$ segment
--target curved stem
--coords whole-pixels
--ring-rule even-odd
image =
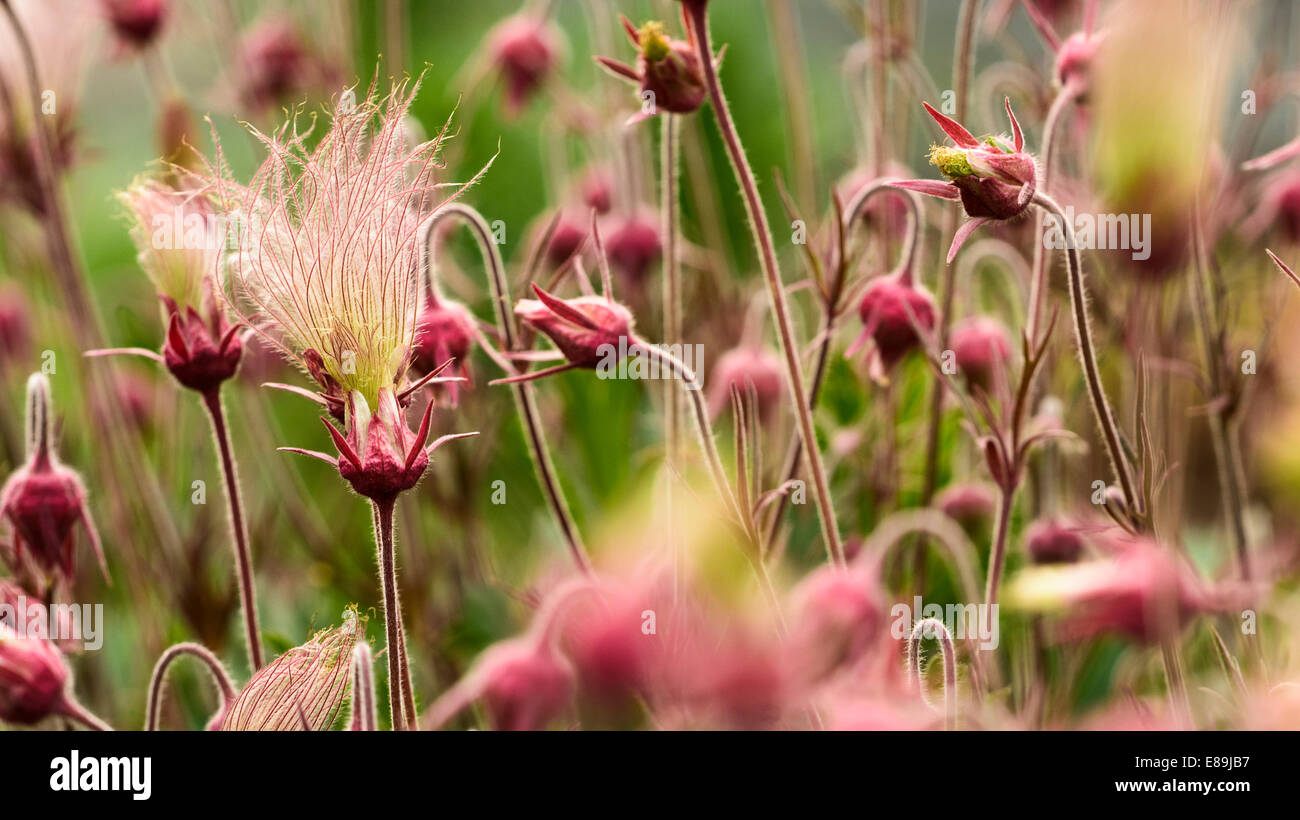
[[[217,446],[227,500],[233,539],[237,578],[250,662],[254,673],[264,665],[260,634],[251,556],[238,483],[237,467],[231,446],[219,388],[202,393],[204,405],[208,412]]]
[[[952,731],[957,726],[957,685],[955,648],[951,634],[942,621],[934,618],[926,618],[917,622],[908,640],[907,649],[907,664],[909,675],[923,700],[925,696],[924,684],[920,667],[920,643],[927,632],[938,641],[944,666],[945,728]]]
[[[66,695],[64,701],[59,710],[59,714],[76,721],[95,731],[113,731],[112,726],[91,712],[69,695]]]
[[[373,500],[374,515],[384,609],[388,675],[388,690],[391,719],[394,731],[403,731],[408,728],[407,695],[409,688],[409,668],[404,671],[402,641],[401,611],[396,578],[393,521],[394,499]]]
[[[714,114],[740,187],[766,282],[773,316],[786,366],[788,386],[815,490],[822,533],[829,559],[834,563],[844,564],[844,557],[834,507],[809,407],[800,358],[789,315],[789,308],[780,274],[770,229],[754,178],[722,91],[713,56],[705,2],[692,0],[684,4],[705,78]]]
[[[1131,516],[1141,509],[1138,501],[1128,463],[1122,448],[1118,428],[1104,390],[1096,359],[1091,333],[1086,293],[1079,251],[1076,246],[1073,228],[1059,204],[1048,195],[1039,191],[1034,198],[1033,202],[1056,216],[1064,233],[1071,306],[1078,353],[1083,367],[1094,414],[1101,429],[1109,457]]]
[[[1041,241],[1044,234],[1045,221],[1043,215],[1038,214],[1036,225],[1027,326],[1026,333],[1032,345],[1037,346],[1042,304],[1049,285],[1047,271],[1048,267],[1045,243]],[[1051,179],[1058,126],[1068,106],[1076,97],[1071,86],[1065,86],[1056,94],[1045,118],[1040,149],[1039,190],[1048,191]]]
[[[151,676],[147,692],[145,731],[157,731],[160,719],[162,691],[168,669],[172,663],[186,655],[198,658],[210,672],[217,686],[220,703],[218,715],[224,716],[236,695],[236,691],[228,673],[216,655],[199,643],[185,642],[170,647],[159,657]]]
[[[993,540],[990,555],[985,588],[985,603],[991,608],[997,601],[1001,575],[1004,564],[1014,497],[1014,490],[998,486],[998,507]]]
[[[541,423],[532,385],[526,381],[512,384],[517,410],[530,446],[530,455],[540,485],[549,502],[553,515],[575,563],[584,572],[590,572],[590,563],[577,526],[573,519],[559,482]],[[518,352],[519,336],[512,307],[509,303],[509,292],[502,260],[487,222],[477,210],[461,203],[446,204],[430,221],[427,229],[430,239],[436,227],[444,218],[457,217],[464,221],[476,239],[483,257],[495,305],[498,328],[509,352]],[[433,256],[431,252],[427,258],[431,285],[437,293]]]

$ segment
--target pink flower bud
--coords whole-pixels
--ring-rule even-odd
[[[1025,549],[1031,561],[1037,564],[1074,563],[1081,557],[1085,547],[1083,539],[1076,527],[1059,518],[1047,518],[1034,522],[1027,530],[1024,537]]]
[[[1091,86],[1091,76],[1092,64],[1102,41],[1099,36],[1076,32],[1065,40],[1058,51],[1055,68],[1056,81],[1063,87],[1076,89],[1076,93],[1082,98]]]
[[[1010,361],[1011,347],[1009,336],[1004,326],[996,320],[988,317],[971,317],[955,324],[951,332],[950,343],[959,371],[973,385],[977,386],[990,393],[996,385],[998,370],[1006,367]]]
[[[986,483],[967,482],[949,486],[939,493],[934,500],[934,506],[967,529],[976,528],[986,523],[993,513],[996,500],[996,489]]]
[[[910,276],[905,271],[897,275],[881,276],[871,282],[865,290],[858,307],[858,313],[864,325],[862,333],[848,351],[850,356],[868,341],[873,343],[870,362],[872,375],[878,380],[887,379],[887,373],[909,352],[921,344],[917,331],[928,332],[933,329],[936,319],[934,302],[925,290],[913,284]]]
[[[568,707],[573,697],[574,679],[571,667],[547,642],[528,635],[498,644],[486,651],[480,663],[481,695],[493,728],[508,731],[530,731],[545,728]]]
[[[239,326],[230,324],[220,308],[212,308],[206,321],[193,307],[185,307],[183,316],[176,303],[166,296],[161,296],[168,310],[169,322],[162,352],[165,366],[181,385],[204,394],[218,390],[221,384],[235,375],[242,355],[243,344],[238,335]]]
[[[508,116],[516,116],[525,107],[555,68],[559,55],[559,41],[557,32],[547,21],[520,14],[503,21],[492,32],[489,39],[488,51],[505,84],[505,105]]]
[[[546,249],[546,258],[551,267],[556,268],[565,263],[579,250],[587,236],[587,224],[580,221],[568,218],[566,214],[561,216],[552,233]]]
[[[791,640],[796,666],[813,681],[820,680],[838,668],[851,663],[885,633],[886,609],[884,595],[874,577],[864,570],[827,565],[813,571],[795,588]]]
[[[766,349],[743,345],[726,352],[718,359],[709,382],[707,399],[710,413],[715,418],[730,406],[730,390],[734,385],[744,396],[752,385],[756,399],[760,419],[765,422],[771,419],[785,392],[785,368],[777,355]]]
[[[597,61],[614,75],[638,84],[643,105],[642,111],[633,119],[641,119],[665,111],[678,114],[690,113],[698,109],[707,97],[708,92],[693,36],[688,32],[688,40],[680,40],[669,37],[661,23],[649,21],[638,30],[625,17],[620,20],[629,39],[639,52],[635,68],[609,58],[597,57]]]
[[[44,573],[61,573],[67,580],[74,577],[74,531],[79,522],[85,529],[106,579],[107,569],[97,531],[86,505],[86,492],[77,474],[60,463],[53,443],[52,418],[48,380],[38,372],[29,378],[27,390],[27,462],[11,475],[0,492],[0,516],[8,518],[13,527],[13,540],[16,562],[21,564],[25,547],[30,549],[32,559]]]
[[[132,49],[142,49],[151,44],[163,26],[170,11],[170,0],[101,0],[101,5],[117,37],[122,44]]]
[[[261,20],[242,33],[235,65],[235,77],[230,83],[241,106],[260,113],[308,92],[318,92],[335,86],[342,78],[337,68],[311,49],[290,18],[274,14]]]
[[[450,359],[455,361],[454,367],[455,375],[469,379],[468,357],[474,342],[474,318],[465,307],[456,302],[445,299],[430,299],[421,314],[417,326],[413,350],[414,365],[420,372],[431,373]],[[451,405],[456,406],[460,385],[456,382],[449,382],[435,385],[435,389],[444,389]]]
[[[31,347],[31,333],[30,306],[23,292],[14,283],[6,283],[0,290],[0,366],[24,360],[29,356]]]
[[[632,315],[622,305],[600,296],[584,296],[565,300],[553,296],[534,284],[533,289],[540,300],[521,299],[516,303],[515,312],[529,326],[547,336],[563,354],[570,364],[593,370],[606,354],[609,348],[601,349],[606,345],[618,350],[620,338],[627,339],[625,345],[631,345]]]
[[[43,639],[18,637],[10,627],[0,624],[0,721],[15,724],[32,724],[59,712],[64,701],[68,672],[61,655],[51,643]]]
[[[429,457],[423,447],[428,434],[432,404],[427,408],[418,433],[413,433],[407,426],[406,420],[391,388],[380,390],[378,406],[373,414],[360,391],[352,391],[348,397],[346,420],[346,437],[326,420],[324,422],[340,453],[337,464],[340,475],[349,482],[357,493],[372,500],[390,500],[417,484],[429,464]]]
[[[585,206],[601,215],[608,214],[612,207],[613,201],[613,180],[611,176],[606,170],[597,168],[589,171],[585,176],[581,185],[581,197]]]
[[[658,263],[662,256],[663,248],[657,219],[651,214],[637,213],[621,220],[609,231],[602,230],[607,257],[613,269],[620,274],[633,290],[639,292],[651,268]]]

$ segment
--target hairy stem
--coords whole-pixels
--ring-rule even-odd
[[[1037,218],[1034,239],[1034,250],[1026,334],[1032,345],[1037,345],[1041,319],[1042,305],[1049,285],[1047,251],[1043,238],[1045,225],[1044,216],[1040,213]],[[1072,87],[1068,86],[1061,89],[1054,98],[1045,119],[1040,149],[1040,162],[1038,190],[1049,191],[1055,152],[1056,137],[1059,124],[1068,107],[1076,97]]]
[[[990,553],[985,589],[985,603],[991,608],[997,601],[1001,576],[1004,565],[1014,498],[1014,489],[999,486],[997,492],[998,506],[992,545]]]
[[[111,725],[91,712],[69,695],[65,695],[65,699],[60,708],[59,713],[64,716],[82,724],[95,731],[113,731]]]
[[[386,643],[387,647],[388,691],[391,718],[394,731],[403,731],[413,724],[414,715],[407,712],[407,693],[409,689],[408,670],[403,672],[402,631],[402,618],[396,578],[393,516],[395,501],[391,499],[373,501],[374,515],[384,610]]]
[[[257,609],[251,555],[239,487],[236,461],[233,454],[219,389],[212,389],[201,394],[212,425],[222,472],[232,532],[236,572],[250,662],[254,673],[264,665]]]
[[[526,381],[512,384],[519,417],[529,444],[529,453],[541,487],[549,502],[553,515],[575,563],[584,572],[590,572],[590,563],[577,526],[573,519],[556,474],[537,408],[533,386]],[[495,305],[498,327],[508,351],[517,352],[519,336],[509,297],[503,262],[487,222],[477,210],[461,203],[452,203],[444,206],[430,221],[428,228],[430,239],[442,219],[455,216],[463,220],[474,235],[484,259]],[[428,258],[431,281],[433,277],[433,258],[431,253]]]
[[[217,686],[219,701],[218,715],[223,717],[236,696],[236,691],[228,673],[218,658],[210,650],[198,643],[186,642],[172,645],[159,657],[151,676],[147,692],[145,731],[157,731],[160,720],[162,693],[166,675],[171,665],[177,660],[186,655],[192,656],[200,660],[209,671]]]
[[[924,684],[920,661],[920,643],[926,636],[934,637],[939,643],[944,668],[945,728],[952,731],[957,726],[957,691],[956,654],[952,636],[943,622],[935,618],[925,618],[916,623],[909,637],[907,647],[907,665],[909,676],[921,697],[925,698]]]
[[[714,62],[705,3],[699,0],[684,4],[693,32],[699,60],[704,72],[712,108],[742,193],[750,227],[753,232],[786,367],[787,382],[816,496],[823,540],[830,560],[843,565],[844,557],[835,512],[808,402],[798,347],[792,329],[788,303],[778,267],[776,253],[767,219],[754,177],[723,94]]]
[[[667,344],[683,343],[683,327],[680,258],[680,218],[679,199],[680,135],[679,118],[671,113],[663,113],[662,118],[661,149],[661,231],[664,238],[663,335]],[[668,476],[665,484],[666,520],[666,536],[671,556],[675,590],[680,576],[680,556],[673,497],[674,472],[678,470],[680,458],[680,428],[681,412],[680,395],[675,385],[666,384],[664,398],[666,457]]]
[[[1084,372],[1092,408],[1103,437],[1112,468],[1116,475],[1130,515],[1141,509],[1128,463],[1122,448],[1119,431],[1100,376],[1090,329],[1090,320],[1079,251],[1076,246],[1073,228],[1059,204],[1040,190],[1032,201],[1058,218],[1065,235],[1065,247],[1071,306],[1077,349]]]

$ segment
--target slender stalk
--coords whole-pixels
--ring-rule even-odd
[[[661,149],[661,231],[664,243],[663,320],[663,337],[669,345],[683,342],[683,327],[680,261],[680,220],[679,205],[680,135],[679,118],[671,113],[663,113],[662,118]],[[678,587],[680,558],[673,497],[673,474],[678,468],[680,457],[680,423],[681,415],[680,394],[674,385],[667,383],[664,398],[666,457],[668,472],[665,490],[667,540],[670,552],[674,578],[674,589]]]
[[[402,644],[402,618],[396,578],[393,516],[395,499],[373,500],[376,544],[378,548],[379,569],[383,596],[388,674],[388,694],[392,723],[394,731],[404,731],[413,725],[414,713],[407,713],[407,694],[410,685],[408,676],[409,670],[404,671]]]
[[[955,116],[958,121],[965,121],[972,64],[976,11],[979,0],[963,0],[958,18],[953,69]],[[938,482],[938,455],[944,391],[942,380],[937,380],[931,393],[927,429],[925,469],[920,504],[927,507],[933,498]],[[942,270],[938,292],[938,338],[940,350],[946,349],[955,297],[955,268],[947,264]],[[940,234],[941,248],[946,247],[954,232],[957,209],[950,207],[945,209]],[[922,567],[918,564],[918,575]]]
[[[236,690],[225,668],[214,654],[201,644],[187,642],[172,645],[161,655],[154,668],[148,685],[145,731],[157,731],[160,719],[162,692],[167,672],[172,663],[186,655],[196,657],[206,666],[217,685],[219,700],[219,715],[223,716],[236,696]]]
[[[60,709],[60,713],[65,717],[72,719],[95,731],[113,731],[112,726],[91,712],[69,695],[67,695]]]
[[[787,373],[787,380],[816,496],[822,533],[829,559],[834,563],[844,564],[844,556],[831,494],[808,403],[799,350],[792,328],[788,305],[770,229],[753,174],[722,91],[713,56],[705,0],[690,0],[684,4],[693,33],[700,63],[703,69],[714,114],[740,187],[764,276]]]
[[[211,421],[223,477],[232,533],[237,577],[250,663],[254,672],[262,668],[264,664],[261,642],[251,556],[238,483],[237,467],[231,446],[219,389],[213,389],[201,395]]]
[[[542,426],[533,388],[527,381],[512,384],[518,414],[530,447],[530,456],[540,484],[549,502],[553,515],[575,563],[584,572],[590,572],[590,563],[579,531],[570,511],[559,482]],[[486,265],[486,269],[495,304],[498,327],[508,351],[518,351],[519,335],[511,305],[503,262],[487,222],[477,210],[461,203],[447,204],[431,219],[427,230],[430,238],[441,220],[454,216],[463,220],[474,235]],[[430,253],[427,262],[433,280],[433,257]]]
[[[1222,375],[1223,352],[1219,346],[1221,335],[1217,329],[1213,301],[1215,290],[1209,282],[1209,253],[1205,241],[1198,207],[1192,215],[1194,269],[1192,279],[1193,311],[1198,337],[1205,357],[1206,377],[1213,408],[1208,419],[1217,470],[1222,502],[1226,513],[1239,571],[1243,579],[1249,581],[1251,577],[1249,550],[1245,526],[1245,497],[1235,430],[1230,415],[1233,409],[1222,402],[1214,402],[1224,391]]]
[[[1026,333],[1032,345],[1037,345],[1042,306],[1049,283],[1046,248],[1043,241],[1045,221],[1042,213],[1037,216],[1034,238],[1034,253],[1032,266],[1028,316]],[[1061,89],[1053,100],[1045,119],[1040,149],[1040,163],[1038,185],[1039,190],[1048,191],[1054,162],[1056,137],[1059,124],[1065,112],[1076,96],[1072,88],[1068,86]]]
[[[888,180],[881,179],[864,186],[846,206],[842,222],[843,232],[846,237],[853,225],[860,224],[861,215],[868,202],[877,195],[888,194],[902,197],[908,209],[909,224],[900,262],[900,269],[908,269],[914,265],[921,227],[920,206],[917,197],[904,194],[889,185]],[[841,260],[828,298],[823,305],[823,320],[812,378],[808,390],[809,411],[816,410],[827,368],[831,346],[848,268],[847,248],[840,248]],[[797,476],[803,440],[796,434],[788,448],[783,470],[784,481],[791,481]],[[783,494],[773,505],[768,521],[764,544],[773,544],[788,498]]]
[[[991,613],[991,608],[997,601],[1001,576],[1004,564],[1014,498],[1014,490],[999,486],[997,493],[998,499],[998,507],[993,540],[990,555],[985,588],[985,602]]]
[[[790,161],[796,172],[794,176],[798,200],[802,208],[812,208],[817,179],[816,156],[812,131],[812,119],[807,91],[809,87],[798,15],[795,10],[793,0],[774,0],[768,4],[771,27],[777,43],[776,54],[779,64],[779,76],[790,129]]]

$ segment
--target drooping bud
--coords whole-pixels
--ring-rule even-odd
[[[934,506],[968,530],[976,529],[986,524],[993,513],[996,501],[996,489],[985,483],[966,482],[948,486],[935,497]]]
[[[26,725],[36,723],[59,712],[64,702],[68,672],[60,652],[49,642],[39,638],[19,637],[8,625],[0,625],[0,722]]]
[[[814,682],[854,660],[885,632],[886,614],[885,598],[877,582],[866,570],[829,565],[821,567],[809,574],[796,589],[791,644],[796,656],[795,665]]]
[[[469,380],[468,358],[474,342],[474,318],[464,306],[456,302],[444,298],[428,300],[418,320],[413,348],[413,363],[416,369],[424,373],[433,372],[450,360],[454,360],[455,375]],[[453,406],[457,404],[460,385],[457,381],[436,385],[434,389],[445,388],[449,403]]]
[[[567,262],[582,246],[587,236],[587,228],[586,223],[570,218],[563,213],[556,223],[551,235],[545,252],[547,261],[552,268],[557,268]]]
[[[505,84],[505,106],[508,116],[517,116],[547,79],[557,64],[560,51],[559,36],[555,28],[547,21],[524,14],[519,14],[500,23],[490,35],[488,49],[492,62],[497,68]]]
[[[1027,530],[1024,537],[1025,550],[1034,564],[1041,564],[1075,563],[1082,556],[1085,546],[1078,528],[1059,518],[1047,518],[1034,522]]]
[[[765,422],[770,419],[783,398],[785,390],[785,369],[778,356],[765,348],[743,345],[728,351],[719,358],[709,381],[707,397],[710,414],[716,418],[729,406],[730,391],[734,387],[745,395],[752,384],[760,418]]]
[[[933,300],[924,289],[914,284],[904,270],[899,274],[878,277],[868,285],[859,303],[858,312],[864,326],[862,333],[849,349],[847,355],[852,355],[867,342],[872,342],[869,363],[872,377],[879,381],[887,381],[889,371],[909,352],[920,345],[921,339],[917,331],[928,333],[935,326],[936,314]]]
[[[593,168],[588,171],[581,184],[581,197],[585,206],[603,216],[611,210],[613,202],[613,181],[610,174],[604,168]]]
[[[262,112],[307,93],[318,93],[338,85],[342,76],[338,69],[310,47],[291,18],[274,13],[255,23],[241,34],[233,78],[227,85],[233,87],[238,104],[249,111]]]
[[[155,39],[165,23],[170,10],[170,0],[101,0],[100,4],[119,41],[127,48],[141,50],[150,45]]]
[[[972,385],[980,387],[986,392],[991,392],[997,384],[996,375],[999,369],[1005,369],[1010,360],[1011,346],[1008,332],[1000,322],[991,318],[978,316],[959,321],[951,330],[950,343],[959,371]]]
[[[6,283],[0,290],[0,366],[6,365],[24,360],[29,356],[31,347],[31,329],[30,306],[21,289],[15,283]]]
[[[322,731],[331,726],[343,707],[349,690],[353,649],[364,631],[364,623],[354,610],[347,610],[343,624],[320,632],[305,644],[290,650],[257,672],[239,694],[227,712],[221,726],[223,731]]]
[[[619,221],[608,233],[601,231],[605,236],[605,247],[608,259],[613,269],[620,274],[634,292],[640,292],[649,273],[662,257],[663,247],[657,220],[651,215],[638,212]]]
[[[0,516],[8,518],[13,526],[13,544],[17,563],[21,564],[25,546],[36,564],[46,574],[61,573],[67,580],[74,577],[74,535],[77,524],[83,525],[106,579],[108,572],[98,534],[86,504],[86,492],[78,475],[59,462],[53,439],[53,422],[49,385],[45,375],[36,372],[28,379],[26,435],[27,461],[13,473],[0,491]]]
[[[534,284],[533,289],[539,300],[520,299],[516,304],[515,313],[529,326],[547,336],[563,354],[570,365],[593,370],[605,356],[608,345],[617,351],[621,337],[629,347],[633,320],[631,313],[620,304],[599,296],[583,296],[571,299],[561,299],[550,294]]]
[[[539,641],[532,634],[497,644],[484,654],[477,674],[481,676],[481,696],[494,729],[509,731],[530,731],[544,728],[567,708],[573,697],[574,678],[571,666],[555,650],[548,641]]]
[[[647,22],[638,30],[625,18],[621,18],[624,31],[638,52],[636,68],[609,58],[597,57],[597,61],[614,75],[638,84],[642,103],[641,111],[633,119],[643,119],[663,111],[678,114],[686,114],[697,110],[707,98],[708,91],[692,33],[688,32],[688,40],[680,40],[669,37],[660,22]]]

